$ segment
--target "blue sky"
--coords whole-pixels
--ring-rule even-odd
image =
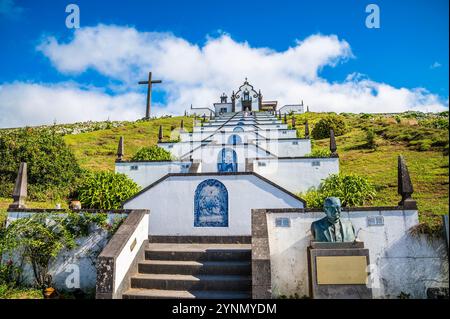
[[[1,40],[0,61],[0,82],[3,91],[12,89],[12,83],[21,83],[23,89],[28,89],[31,84],[48,87],[64,85],[85,92],[89,90],[113,98],[121,94],[138,94],[128,97],[138,102],[145,89],[131,86],[130,76],[144,77],[148,69],[161,70],[160,76],[169,84],[156,90],[155,100],[156,106],[169,112],[182,111],[168,104],[186,103],[187,96],[180,101],[176,99],[184,94],[181,89],[169,88],[178,84],[182,88],[187,82],[176,77],[167,77],[155,62],[142,58],[130,67],[138,70],[120,70],[131,74],[128,78],[102,70],[101,63],[94,65],[84,61],[83,66],[68,66],[69,61],[62,62],[55,57],[63,45],[75,41],[74,29],[65,28],[65,6],[70,3],[76,3],[80,7],[81,29],[102,25],[134,30],[145,37],[147,32],[170,33],[170,37],[185,41],[191,46],[203,49],[211,39],[229,36],[232,44],[246,45],[256,53],[258,48],[265,48],[273,52],[285,52],[311,36],[336,36],[341,46],[349,44],[351,53],[340,51],[334,55],[326,56],[316,64],[317,76],[304,79],[301,70],[293,78],[287,75],[285,85],[298,80],[300,85],[290,90],[299,90],[312,81],[316,84],[325,81],[332,92],[334,83],[343,84],[351,73],[359,79],[368,79],[379,84],[387,84],[394,89],[423,90],[418,100],[433,98],[427,103],[411,102],[411,98],[405,98],[411,105],[404,106],[425,110],[435,110],[438,102],[448,107],[448,0],[384,1],[343,1],[245,1],[182,1],[145,1],[141,0],[119,1],[57,1],[53,0],[25,1],[0,0],[0,36]],[[369,29],[365,27],[366,12],[365,7],[370,3],[376,3],[380,9],[381,29]],[[0,100],[11,107],[28,103],[13,94],[2,93]],[[326,101],[315,100],[313,93],[305,89],[309,103],[325,110]],[[57,44],[55,48],[42,51],[37,49],[48,37],[53,37]],[[64,58],[75,60],[82,55],[74,45]],[[261,81],[261,89],[273,94],[280,94],[275,90],[266,86],[277,78]],[[236,81],[229,85],[225,82],[223,90],[230,90],[235,83],[242,82],[244,73],[236,72]],[[242,66],[246,73],[253,74],[251,69]],[[204,87],[199,78],[196,88]],[[307,52],[306,57],[315,54],[313,50]],[[105,101],[105,109],[112,108]],[[302,68],[301,63],[294,67]]]

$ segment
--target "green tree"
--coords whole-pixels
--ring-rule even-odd
[[[108,171],[101,171],[99,172],[87,173],[80,183],[77,189],[76,194],[81,203],[83,208],[106,209],[118,209],[125,200],[136,194],[139,190],[139,186],[124,174],[116,173]]]
[[[3,253],[25,261],[31,265],[36,283],[39,288],[44,288],[52,285],[52,279],[49,273],[49,267],[63,249],[71,249],[77,246],[76,239],[82,237],[88,236],[90,232],[90,227],[94,225],[104,230],[108,230],[110,226],[107,222],[107,214],[102,214],[76,213],[71,211],[67,211],[63,213],[38,213],[15,220],[3,231],[3,241],[7,246]],[[7,265],[13,265],[12,257]],[[20,271],[24,265],[20,262]]]
[[[373,129],[370,128],[366,130],[366,147],[373,150],[376,150],[378,146],[375,139],[375,133]]]
[[[156,161],[171,160],[171,153],[162,148],[155,145],[153,145],[153,146],[140,148],[135,154],[132,158],[132,161]]]
[[[48,221],[48,214],[34,214],[29,217],[17,219],[7,229],[7,233],[10,240],[15,242],[15,251],[31,264],[36,283],[39,288],[44,288],[51,284],[51,277],[48,276],[50,262],[54,259],[63,248],[72,248],[76,245],[74,239],[70,234],[60,223]]]
[[[345,134],[347,130],[346,122],[344,117],[337,115],[330,115],[324,118],[323,118],[317,122],[313,129],[311,133],[314,139],[322,139],[330,137],[330,129],[333,129],[335,136],[339,136]]]
[[[60,190],[61,193],[68,193],[77,178],[82,172],[72,152],[65,143],[61,135],[54,133],[51,129],[41,130],[35,130],[30,128],[27,128],[0,134],[0,196],[6,197],[10,197],[19,166],[20,162],[27,162],[28,172],[29,194],[31,198],[36,198],[39,192],[46,192],[50,190]]]

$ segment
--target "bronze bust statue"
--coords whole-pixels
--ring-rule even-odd
[[[353,226],[350,221],[345,221],[340,219],[341,209],[341,203],[338,197],[327,197],[324,202],[324,210],[327,216],[312,223],[311,230],[315,241],[322,242],[353,242],[356,238],[355,232]]]

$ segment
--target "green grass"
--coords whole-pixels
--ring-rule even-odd
[[[43,299],[43,295],[41,291],[42,290],[31,288],[26,287],[22,288],[10,288],[5,285],[0,285],[0,299]]]
[[[184,121],[184,129],[188,131],[192,131],[193,121],[193,117],[171,117],[169,118],[163,118],[147,121],[141,121],[128,124],[120,127],[92,132],[72,135],[66,135],[64,138],[66,142],[73,151],[81,166],[87,169],[96,170],[114,170],[114,164],[116,157],[118,143],[120,136],[124,136],[124,144],[125,160],[129,160],[140,147],[155,145],[158,139],[159,125],[163,126],[164,141],[174,140],[179,136],[175,133],[171,135],[171,127],[179,128],[182,118]]]
[[[420,151],[408,142],[385,137],[383,134],[379,134],[376,139],[378,146],[376,151],[364,149],[366,132],[361,128],[370,127],[377,127],[369,120],[363,121],[356,116],[347,120],[351,128],[349,132],[336,138],[340,160],[340,170],[344,173],[354,173],[369,177],[377,190],[377,196],[371,205],[382,206],[393,206],[398,204],[400,197],[397,192],[397,155],[403,155],[406,161],[414,188],[413,198],[417,200],[421,221],[432,223],[436,222],[434,215],[448,214],[449,208],[448,202],[449,194],[449,157],[445,153],[445,147],[433,147],[427,151]],[[399,135],[415,130],[418,139],[424,131],[430,133],[430,128],[423,128],[406,124],[395,124],[387,118],[382,120],[390,123],[388,127],[389,132],[397,131]],[[446,130],[433,130],[432,132],[436,139],[449,139]],[[323,115],[319,113],[311,113],[306,115],[309,119],[310,126]],[[325,148],[329,146],[329,139],[314,141],[315,147]],[[305,127],[297,127],[301,136]],[[302,120],[302,114],[297,120]]]

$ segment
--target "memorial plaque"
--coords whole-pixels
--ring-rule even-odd
[[[330,284],[366,284],[367,273],[366,271],[367,263],[366,256],[316,256],[317,278],[317,282],[319,285]]]

